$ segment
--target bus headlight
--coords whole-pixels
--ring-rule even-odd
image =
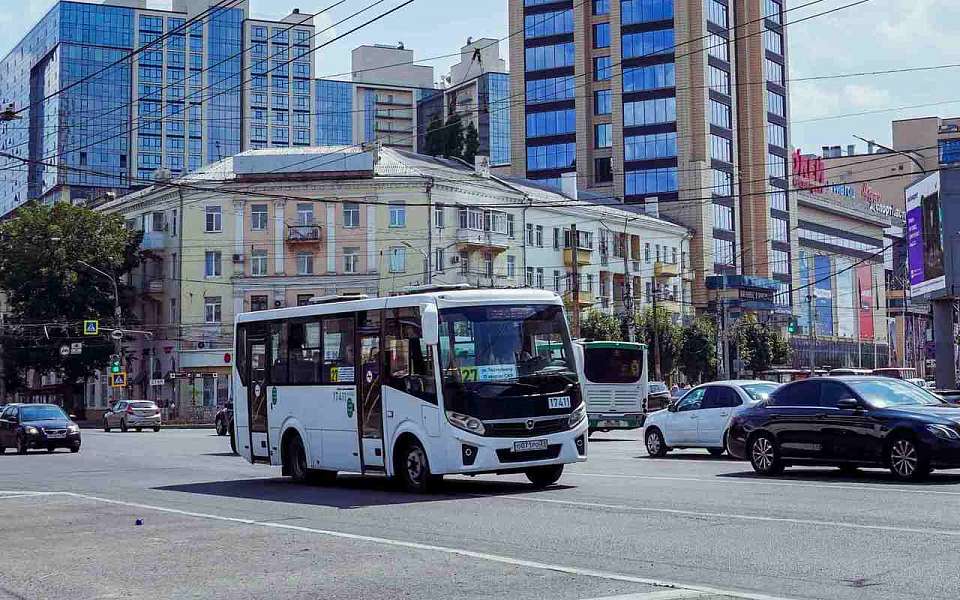
[[[581,422],[586,416],[586,412],[585,403],[581,403],[570,415],[568,421],[568,426],[572,428]]]
[[[452,411],[446,411],[446,415],[449,422],[456,427],[477,435],[484,435],[485,431],[483,423],[477,418]]]

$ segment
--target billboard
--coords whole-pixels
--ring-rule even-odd
[[[872,267],[869,265],[861,265],[856,269],[856,274],[858,286],[859,304],[859,331],[861,340],[874,339],[874,287]]]
[[[836,304],[837,312],[837,336],[843,338],[855,338],[857,318],[855,290],[854,279],[855,275],[852,260],[837,258],[837,300]]]
[[[799,285],[802,288],[808,285],[810,281],[809,276],[810,274],[808,254],[805,250],[799,249],[798,269]],[[800,310],[797,317],[798,325],[801,332],[808,335],[810,334],[810,310]],[[810,292],[804,291],[803,296],[809,296]],[[804,297],[799,297],[798,302],[802,301]]]
[[[829,256],[814,256],[814,288],[813,293],[815,300],[815,323],[817,335],[826,336],[832,336],[834,332],[833,305],[833,278],[831,260]]]
[[[941,189],[940,172],[932,174],[906,189],[908,265],[912,296],[921,296],[944,290],[946,286],[942,220]]]

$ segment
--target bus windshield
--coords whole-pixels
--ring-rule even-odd
[[[642,348],[630,348],[596,347],[584,346],[584,376],[591,383],[616,384],[638,383],[641,379],[644,354]]]
[[[444,383],[460,384],[516,381],[529,376],[563,373],[575,374],[573,354],[562,307],[558,305],[488,305],[440,310],[441,343],[440,349]]]

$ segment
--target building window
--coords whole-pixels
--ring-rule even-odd
[[[764,17],[778,24],[782,24],[782,3],[777,0],[764,0]]]
[[[622,78],[623,92],[635,92],[671,88],[676,86],[675,64],[671,63],[663,63],[648,66],[624,68]]]
[[[630,161],[670,158],[677,156],[677,133],[671,132],[669,133],[629,136],[624,139],[624,152],[625,160]]]
[[[775,249],[771,249],[771,272],[778,274],[790,274],[789,262],[789,253],[785,251]]]
[[[713,183],[712,192],[714,195],[725,196],[733,196],[733,174],[722,170],[714,169],[713,172]]]
[[[297,275],[312,275],[314,272],[314,257],[313,253],[305,252],[297,253],[296,260],[297,258]]]
[[[714,263],[718,265],[729,266],[735,266],[734,253],[734,245],[732,241],[716,238],[714,240]]]
[[[542,112],[534,112],[526,114],[526,133],[527,137],[536,137],[560,135],[575,132],[576,128],[576,115],[575,110],[571,109]]]
[[[624,126],[639,126],[653,124],[667,123],[676,121],[676,100],[673,96],[669,98],[661,98],[624,103]]]
[[[296,306],[300,307],[304,306],[308,306],[310,304],[310,300],[314,297],[312,294],[298,294],[296,297]]]
[[[715,160],[723,161],[728,163],[732,163],[732,141],[729,139],[712,133],[710,137],[711,147],[711,158]]]
[[[268,302],[268,296],[264,295],[253,295],[250,299],[250,311],[261,311],[269,309]]]
[[[768,177],[786,179],[786,159],[776,154],[768,153],[767,165]]]
[[[627,34],[622,36],[622,58],[648,57],[660,54],[671,54],[675,47],[675,30],[671,28]]]
[[[444,221],[445,213],[445,208],[443,204],[439,204],[434,207],[434,224],[435,228],[439,229],[443,229],[445,225]]]
[[[764,45],[766,50],[778,55],[783,55],[783,39],[781,33],[768,29],[764,29],[762,36],[763,36]]]
[[[677,264],[678,262],[678,250],[676,247],[672,247],[671,250],[672,254],[672,258],[671,263],[673,264]]]
[[[657,244],[655,246],[655,262],[660,264],[661,260],[661,245]]]
[[[265,204],[254,204],[251,209],[251,226],[253,230],[266,230],[268,225],[268,206]]]
[[[612,114],[612,90],[597,90],[594,94],[594,115],[607,115]]]
[[[389,271],[392,273],[401,273],[405,271],[405,249],[402,247],[391,247],[389,257]]]
[[[768,144],[780,147],[781,148],[786,148],[786,128],[780,124],[770,123],[767,125],[768,135]]]
[[[344,259],[343,263],[344,273],[349,274],[354,274],[359,272],[359,261],[358,248],[352,247],[346,247],[343,256]]]
[[[781,117],[785,117],[785,99],[783,95],[773,91],[767,90],[767,100],[768,110],[770,113]]]
[[[548,12],[531,15],[526,15],[524,21],[524,37],[527,39],[572,33],[574,29],[574,21],[573,10],[569,9],[568,10]]]
[[[605,15],[609,14],[610,8],[610,4],[609,0],[593,0],[593,15],[598,16]]]
[[[600,23],[598,24],[594,24],[593,29],[593,46],[595,49],[606,48],[610,47],[610,23]]]
[[[716,229],[730,231],[734,231],[733,212],[732,207],[725,206],[720,204],[714,203],[713,208],[714,217],[713,226]]]
[[[667,20],[673,18],[674,14],[674,4],[673,0],[622,0],[621,5],[621,20],[623,24],[631,24]]]
[[[724,28],[728,28],[729,24],[728,15],[728,6],[717,0],[706,0],[707,8],[707,20]]]
[[[710,122],[711,124],[722,128],[731,129],[731,107],[726,104],[710,98],[711,117]]]
[[[784,68],[782,64],[773,60],[766,58],[764,62],[764,70],[767,81],[783,86],[784,84]]]
[[[558,44],[526,48],[525,53],[525,68],[527,72],[573,66],[575,57],[575,47],[573,42],[566,42]]]
[[[222,256],[220,251],[205,251],[205,277],[220,277],[222,274],[221,258]]]
[[[715,33],[710,33],[707,42],[707,51],[708,55],[723,61],[729,62],[729,48],[727,39]]]
[[[406,221],[406,215],[405,206],[401,204],[390,205],[390,218],[389,227],[405,227]]]
[[[729,72],[709,64],[708,69],[709,85],[710,89],[725,95],[730,95],[730,77]]]
[[[205,209],[205,231],[209,233],[220,232],[222,231],[222,210],[221,206],[207,206]]]
[[[787,195],[786,191],[778,190],[771,190],[769,193],[771,209],[779,210],[784,212],[788,211],[787,200]]]
[[[612,164],[612,160],[609,156],[602,158],[598,158],[594,160],[594,179],[596,183],[609,183],[613,181]]]
[[[507,230],[507,234],[510,239],[515,239],[515,216],[512,214],[507,214],[506,218]]]
[[[542,248],[544,245],[544,229],[542,225],[536,225],[535,232],[536,230],[536,246]]]
[[[204,301],[205,307],[205,323],[220,323],[222,320],[222,306],[221,297],[205,297]]]
[[[506,274],[508,278],[514,278],[516,275],[516,257],[512,255],[508,255],[506,258]]]
[[[534,267],[526,267],[525,274],[526,275],[525,279],[525,283],[526,287],[534,287]]]
[[[526,80],[526,104],[534,104],[574,99],[575,84],[573,76],[564,76],[558,77]]]
[[[526,235],[525,244],[528,246],[534,246],[534,225],[529,223],[526,226]]]
[[[677,167],[670,168],[629,171],[625,173],[626,194],[631,195],[669,193],[678,191],[678,178]]]
[[[483,253],[484,267],[484,273],[487,278],[492,278],[494,275],[494,261],[492,253],[488,252]]]
[[[267,276],[267,258],[268,254],[266,250],[254,250],[251,254],[251,276]]]
[[[606,56],[602,57],[598,57],[594,58],[594,81],[602,81],[611,79],[612,75],[612,61],[610,56]]]
[[[443,248],[438,248],[434,250],[435,254],[434,259],[434,268],[435,272],[439,273],[443,273],[445,268],[445,253]]]
[[[346,228],[355,228],[360,226],[360,209],[358,203],[346,202],[343,205],[343,226]]]
[[[540,146],[531,146],[527,148],[527,166],[528,170],[562,169],[573,166],[576,159],[576,143],[562,143],[560,144],[552,144]]]
[[[651,248],[650,243],[645,243],[644,246],[644,257],[645,263],[650,264],[651,260]]]
[[[535,273],[536,279],[535,283],[537,288],[542,289],[545,287],[544,270],[542,267],[537,267]]]
[[[789,241],[788,232],[788,224],[786,220],[778,218],[770,218],[771,234],[770,238],[772,241],[787,242]]]
[[[608,148],[612,147],[612,124],[601,124],[595,125],[595,148]]]
[[[469,252],[465,251],[459,251],[460,272],[461,276],[468,276],[470,272],[470,267]]]

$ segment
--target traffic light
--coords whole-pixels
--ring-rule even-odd
[[[115,374],[116,373],[120,373],[122,370],[120,359],[118,355],[112,355],[111,357],[110,372]]]
[[[797,333],[798,329],[798,324],[796,318],[791,318],[788,324],[787,328],[787,332],[792,335]]]

